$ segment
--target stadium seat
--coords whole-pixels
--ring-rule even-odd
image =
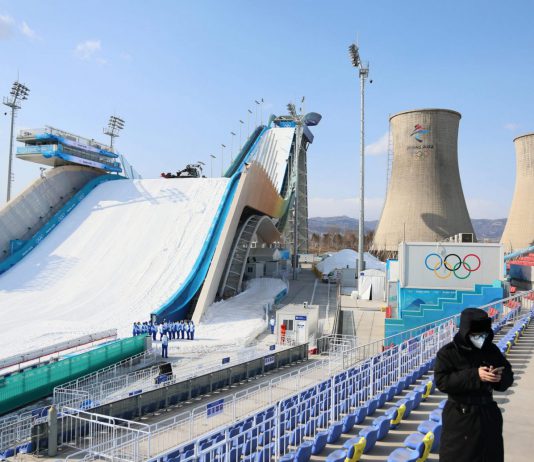
[[[430,452],[433,447],[434,439],[434,435],[432,432],[428,432],[424,435],[420,433],[414,433],[410,435],[405,439],[404,443],[407,448],[417,451],[419,455],[419,460],[423,461],[427,459]]]
[[[382,392],[378,397],[378,408],[382,408],[385,404],[387,400],[388,396],[389,395],[385,392]]]
[[[407,448],[397,448],[387,457],[387,462],[417,462],[419,458],[419,454],[418,451]]]
[[[293,455],[293,462],[307,462],[310,460],[312,453],[313,441],[305,441],[298,447],[297,451],[286,454],[289,455]]]
[[[361,429],[358,435],[366,439],[366,443],[365,447],[363,451],[364,453],[368,453],[375,445],[377,440],[378,428],[375,426],[369,426]]]
[[[403,418],[408,418],[411,412],[413,407],[414,401],[408,398],[404,398],[397,401],[397,404],[399,407],[404,404],[405,408]]]
[[[342,433],[342,428],[343,426],[341,422],[335,422],[330,426],[328,430],[327,443],[331,444],[336,442],[338,440]]]
[[[376,410],[378,406],[378,399],[374,398],[372,398],[366,403],[367,409],[367,415],[373,415]]]
[[[432,410],[429,417],[430,419],[431,420],[440,423],[442,423],[442,414],[443,410],[439,408]]]
[[[342,425],[343,423],[342,429],[342,433],[348,433],[351,431],[355,424],[355,415],[353,414],[349,414],[345,416],[344,416],[342,420]]]
[[[363,453],[366,443],[366,439],[362,437],[354,444],[349,448],[348,449],[347,456],[345,460],[345,462],[358,462],[360,459]]]
[[[328,431],[321,431],[316,434],[314,439],[313,442],[312,451],[312,455],[316,455],[320,454],[323,450],[327,443]]]
[[[344,462],[346,457],[347,457],[347,451],[345,450],[340,449],[340,450],[333,451],[332,453],[327,456],[326,461],[327,462]]]
[[[411,391],[405,396],[408,398],[413,401],[413,403],[412,410],[416,410],[420,405],[422,398],[422,393],[418,391]]]
[[[418,432],[423,433],[421,434],[425,435],[430,432],[432,432],[434,436],[433,444],[431,450],[431,451],[435,453],[439,451],[440,440],[442,427],[442,424],[434,421],[428,420],[421,423],[417,428]]]
[[[365,407],[359,407],[354,411],[355,421],[355,425],[357,425],[364,421],[364,420],[367,415],[367,408]]]
[[[390,419],[390,425],[392,429],[396,429],[400,424],[404,416],[406,409],[406,405],[402,404],[398,407],[393,407],[387,410],[385,414],[384,415]]]
[[[390,419],[386,416],[380,416],[373,421],[373,425],[377,427],[378,431],[377,436],[377,440],[381,440],[386,437],[390,429]]]
[[[274,454],[275,450],[275,446],[274,442],[264,446],[261,450],[256,453],[256,457],[254,461],[255,462],[270,462],[271,459]]]

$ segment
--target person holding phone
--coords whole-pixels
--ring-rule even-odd
[[[459,330],[452,341],[438,351],[434,370],[437,388],[449,396],[442,414],[442,431],[439,454],[439,462],[504,462],[504,448],[502,434],[503,421],[501,412],[493,398],[493,391],[504,391],[512,385],[514,379],[511,365],[493,342],[493,332],[491,326],[491,320],[485,311],[477,308],[467,308],[461,312]]]

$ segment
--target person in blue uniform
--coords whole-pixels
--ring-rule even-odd
[[[185,333],[187,337],[187,339],[190,339],[190,333],[189,324],[187,321],[184,323],[184,327]]]
[[[133,336],[138,336],[140,333],[139,327],[137,322],[134,322],[133,327]]]
[[[168,347],[169,339],[167,333],[164,333],[162,336],[161,342],[162,346],[162,357],[164,358],[168,358]]]
[[[194,325],[193,321],[190,321],[189,325],[190,337],[191,340],[194,340],[195,325]]]

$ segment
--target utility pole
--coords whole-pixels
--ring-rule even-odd
[[[4,97],[3,104],[11,108],[10,142],[9,148],[8,172],[6,201],[9,202],[11,197],[11,189],[13,177],[12,171],[13,149],[14,125],[14,120],[16,116],[16,111],[21,108],[21,102],[27,99],[30,91],[28,87],[20,83],[18,80],[13,83],[12,88],[8,97]]]

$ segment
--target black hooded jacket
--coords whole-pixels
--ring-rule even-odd
[[[452,461],[461,462],[504,461],[504,455],[502,437],[502,414],[493,399],[493,391],[504,391],[513,384],[513,376],[511,365],[492,342],[493,336],[490,319],[485,311],[473,307],[462,311],[459,331],[451,342],[440,349],[437,355],[435,367],[435,376],[437,388],[448,395],[448,400],[443,412],[443,424],[440,448],[440,462]],[[504,367],[501,380],[497,383],[481,382],[479,375],[478,368],[482,366]],[[475,348],[469,338],[469,334],[486,332],[488,335],[481,349]]]

